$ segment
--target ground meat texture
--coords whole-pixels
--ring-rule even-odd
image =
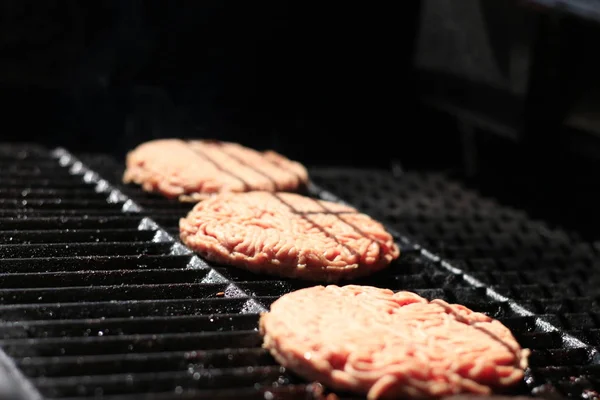
[[[147,191],[160,193],[168,198],[178,198],[183,201],[198,201],[218,192],[245,192],[254,190],[269,191],[295,191],[305,186],[308,180],[307,171],[302,165],[272,151],[262,153],[235,143],[204,140],[186,141],[175,139],[162,139],[143,143],[126,156],[126,170],[123,177],[125,183],[135,183],[140,185]]]
[[[380,223],[348,206],[291,193],[251,192],[247,193],[223,193],[196,204],[186,217],[180,220],[180,238],[187,246],[210,260],[246,269],[253,272],[327,282],[331,282],[368,275],[384,268],[399,256],[399,250],[392,237]]]
[[[264,337],[264,347],[269,350],[278,362],[306,379],[320,382],[329,389],[367,394],[368,400],[406,396],[414,398],[439,397],[465,393],[488,395],[496,388],[507,388],[521,381],[528,363],[529,350],[521,348],[509,330],[498,321],[459,305],[447,303],[441,300],[429,301],[413,293],[407,292],[394,293],[389,290],[357,285],[340,286],[330,285],[298,290],[283,296],[271,305],[270,312],[262,314],[259,323],[261,333]]]

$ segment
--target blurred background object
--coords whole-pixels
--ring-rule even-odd
[[[4,140],[33,141],[52,146],[63,145],[75,151],[109,153],[119,158],[140,142],[159,137],[207,137],[237,141],[256,148],[272,148],[310,165],[350,165],[358,167],[452,170],[466,180],[535,209],[581,208],[567,205],[574,191],[595,191],[596,162],[600,154],[600,136],[598,59],[594,47],[599,34],[600,6],[591,1],[407,0],[398,11],[390,6],[339,5],[308,2],[175,1],[105,0],[85,4],[74,0],[32,1],[9,0],[2,2],[0,33],[0,93],[3,98]],[[588,195],[576,197],[592,211],[596,199]]]
[[[37,9],[34,2],[9,1],[3,6],[9,10],[3,15],[14,22],[2,27],[10,41],[1,48],[6,55],[0,64],[11,73],[2,74],[3,95],[10,105],[6,113],[15,122],[11,137],[68,143],[72,147],[77,139],[84,150],[108,151],[120,155],[139,142],[153,137],[176,136],[214,137],[252,143],[256,147],[271,147],[308,161],[337,162],[385,162],[397,151],[380,143],[405,126],[407,121],[398,121],[398,102],[405,103],[401,108],[414,107],[414,97],[406,83],[411,82],[410,63],[418,2],[411,2],[402,8],[404,15],[400,22],[390,9],[352,5],[337,6],[318,3],[268,2],[249,4],[245,2],[102,1],[83,6],[79,2],[55,1]],[[47,40],[43,51],[39,51],[35,41]],[[65,56],[52,48],[64,49]],[[11,46],[19,50],[10,54]]]

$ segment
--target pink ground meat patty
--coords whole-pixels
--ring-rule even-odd
[[[328,282],[368,275],[384,268],[399,255],[399,250],[392,237],[380,223],[350,207],[335,203],[318,200],[292,193],[250,192],[246,193],[223,193],[196,204],[186,217],[180,220],[180,238],[187,246],[210,260],[246,269],[254,272]]]
[[[307,170],[300,164],[271,151],[262,153],[235,143],[204,140],[186,141],[175,139],[163,139],[143,143],[127,155],[125,172],[123,178],[124,183],[135,183],[141,185],[147,191],[160,193],[168,198],[178,198],[183,201],[198,201],[218,192],[245,192],[254,190],[271,191],[294,191],[306,184],[308,180]]]
[[[509,330],[498,321],[459,305],[447,303],[441,300],[429,301],[413,293],[407,292],[394,293],[389,290],[366,286],[351,285],[342,287],[331,285],[326,287],[318,286],[299,290],[285,295],[273,303],[269,312],[260,315],[260,331],[264,338],[264,346],[283,365],[306,379],[320,382],[330,389],[367,394],[368,399],[407,397],[439,397],[462,393],[491,394],[493,389],[511,386],[522,380],[528,361],[529,350],[521,348]]]

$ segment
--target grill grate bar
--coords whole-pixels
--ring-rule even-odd
[[[20,244],[16,244],[0,245],[0,252],[3,256],[3,259],[26,258],[71,257],[101,255],[134,255],[138,254],[147,255],[155,255],[164,254],[170,250],[173,244],[168,242],[111,242],[107,243],[58,243],[38,245]]]
[[[31,208],[38,207],[53,208],[57,208],[61,209],[65,208],[88,209],[111,209],[119,206],[118,204],[112,203],[108,203],[104,200],[64,200],[59,198],[31,199],[24,200],[22,199],[10,199],[0,198],[0,210],[4,210],[10,207],[21,208],[27,206]]]
[[[76,378],[38,378],[33,381],[41,391],[51,396],[79,395],[84,394],[94,394],[96,387],[101,386],[104,394],[135,393],[140,387],[149,392],[172,390],[174,382],[179,387],[194,389],[201,388],[205,390],[224,387],[235,388],[252,388],[258,385],[270,387],[288,383],[290,378],[285,375],[285,368],[269,366],[259,366],[224,369],[201,369],[194,371],[171,372],[113,375],[109,377],[99,376],[89,376],[82,382]]]
[[[175,333],[95,337],[62,339],[58,338],[22,339],[14,339],[4,340],[0,342],[7,354],[14,357],[34,357],[73,356],[119,354],[173,351],[191,351],[229,349],[260,347],[262,343],[262,338],[256,330],[245,331]]]
[[[0,231],[0,244],[39,244],[60,243],[64,244],[77,243],[99,243],[116,242],[121,243],[146,241],[152,241],[156,235],[156,231],[131,229],[106,229],[102,230],[94,229],[78,229],[66,231],[57,229],[50,230],[26,231]]]
[[[118,209],[108,210],[96,210],[92,209],[88,210],[54,210],[50,209],[48,210],[27,208],[18,210],[16,209],[0,210],[0,218],[18,220],[22,223],[28,219],[39,218],[47,218],[58,219],[68,217],[76,217],[80,216],[84,217],[93,216],[118,216],[123,215],[123,211]],[[49,228],[40,228],[44,230]]]
[[[207,341],[218,336],[227,336],[236,337],[241,335],[251,337],[255,337],[259,334],[256,330],[252,330],[225,332],[195,332],[154,334],[105,336],[103,335],[73,338],[74,337],[62,338],[45,338],[23,339],[7,339],[0,341],[0,344],[8,348],[24,346],[29,347],[47,347],[54,344],[61,346],[70,346],[74,347],[87,344],[107,344],[127,342],[138,342],[143,343],[149,339],[154,339],[159,338],[164,341],[171,339],[178,340],[201,339]],[[96,353],[100,355],[106,353]]]
[[[201,299],[135,300],[124,300],[118,303],[109,300],[93,302],[46,303],[17,305],[5,305],[1,306],[4,321],[16,321],[23,317],[29,319],[65,319],[98,318],[103,317],[108,318],[138,316],[166,316],[178,314],[183,315],[202,315],[217,314],[212,310],[220,310],[220,313],[251,312],[253,305],[249,297],[238,297],[236,298]]]
[[[74,179],[64,180],[60,180],[54,181],[54,179],[6,179],[8,180],[3,180],[2,184],[4,188],[13,189],[20,189],[25,190],[32,186],[42,187],[51,187],[61,189],[67,189],[76,188],[81,186],[80,182]]]
[[[140,285],[199,283],[206,281],[210,284],[209,269],[185,269],[185,265],[181,265],[179,270],[175,268],[169,269],[143,269],[95,270],[82,270],[62,272],[5,273],[0,275],[0,289],[27,288],[44,290],[44,288],[55,287],[66,288],[73,287],[117,285],[121,286]]]
[[[26,372],[28,376],[60,377],[90,375],[112,375],[124,371],[135,373],[152,372],[182,371],[205,366],[209,368],[229,368],[237,366],[273,366],[277,365],[267,350],[260,348],[244,348],[235,350],[229,349],[198,351],[185,351],[154,353],[144,353],[109,355],[74,356],[57,358],[51,357],[33,357],[19,363],[19,367]]]
[[[173,390],[162,392],[149,393],[143,398],[149,400],[171,400],[175,399],[214,400],[226,399],[253,400],[278,399],[293,400],[318,400],[322,399],[323,390],[321,386],[316,384],[289,384],[284,386],[268,387],[207,390],[195,389],[185,389],[181,386],[178,386]],[[139,395],[110,395],[106,396],[102,396],[102,399],[109,400],[139,400]],[[68,397],[64,400],[81,400],[88,399],[88,397]]]
[[[222,283],[178,283],[175,284],[118,285],[98,286],[53,287],[41,289],[35,288],[0,289],[0,304],[4,305],[11,304],[38,304],[50,302],[63,304],[77,298],[84,298],[88,301],[98,301],[109,298],[113,301],[124,300],[157,300],[179,298],[194,299],[218,298],[226,293],[228,284]]]
[[[0,260],[0,266],[4,273],[11,272],[42,272],[54,269],[58,271],[118,270],[123,269],[130,269],[133,267],[140,269],[151,269],[156,268],[175,269],[184,268],[197,269],[204,268],[204,265],[199,265],[187,255],[146,255],[136,256],[130,255],[128,256],[119,256],[69,257],[43,258],[28,259],[28,258]]]
[[[137,228],[143,219],[142,215],[125,215],[121,212],[120,215],[86,217],[88,216],[73,216],[47,217],[38,217],[30,218],[26,215],[21,218],[0,218],[0,232],[5,231],[13,231],[19,229],[24,231],[33,230],[49,230],[58,228],[65,229],[95,229],[108,228],[112,229],[133,228]]]
[[[44,189],[36,188],[28,188],[23,190],[17,189],[11,189],[2,187],[4,188],[0,188],[0,197],[4,199],[26,198],[41,199],[39,200],[60,198],[66,200],[74,199],[93,200],[106,197],[104,192],[92,191],[88,189],[62,189],[48,188]]]
[[[73,337],[85,337],[96,335],[101,331],[103,336],[118,335],[173,333],[182,333],[198,331],[216,331],[251,330],[256,328],[258,318],[258,314],[233,314],[223,313],[221,314],[153,317],[123,318],[108,318],[61,320],[41,320],[11,323],[7,322],[0,323],[0,338],[8,339],[15,338],[33,338],[40,337],[47,338],[68,336]]]

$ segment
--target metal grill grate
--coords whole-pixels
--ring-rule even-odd
[[[45,398],[116,397],[153,393],[159,398],[190,396],[197,398],[264,398],[266,392],[292,398],[312,398],[317,393],[312,385],[292,385],[289,377],[260,347],[261,340],[256,330],[258,313],[265,308],[246,292],[192,254],[163,230],[136,204],[65,151],[49,152],[28,147],[0,153],[0,174],[3,178],[0,193],[0,295],[2,319],[0,334],[2,348]]]
[[[0,316],[0,345],[45,398],[92,398],[133,399],[150,392],[155,399],[186,398],[294,399],[320,397],[321,387],[307,384],[278,366],[260,346],[261,338],[256,330],[258,317],[278,296],[310,283],[264,277],[217,265],[208,265],[176,241],[178,219],[191,208],[120,184],[121,166],[106,158],[86,158],[83,164],[67,152],[28,148],[0,150],[0,176],[11,176],[0,184],[0,213],[11,213],[0,217]],[[526,216],[470,194],[442,177],[407,175],[397,180],[385,174],[311,170],[315,181],[365,211],[411,234],[450,263],[441,260],[401,237],[403,257],[386,271],[358,283],[414,291],[428,298],[437,297],[464,304],[501,320],[512,329],[522,345],[533,349],[531,374],[514,393],[559,394],[587,398],[593,397],[599,385],[596,353],[600,316],[593,298],[582,292],[583,280],[590,280],[595,253],[591,247],[573,246],[568,237],[528,220]],[[311,195],[332,200],[333,195],[312,185]]]

